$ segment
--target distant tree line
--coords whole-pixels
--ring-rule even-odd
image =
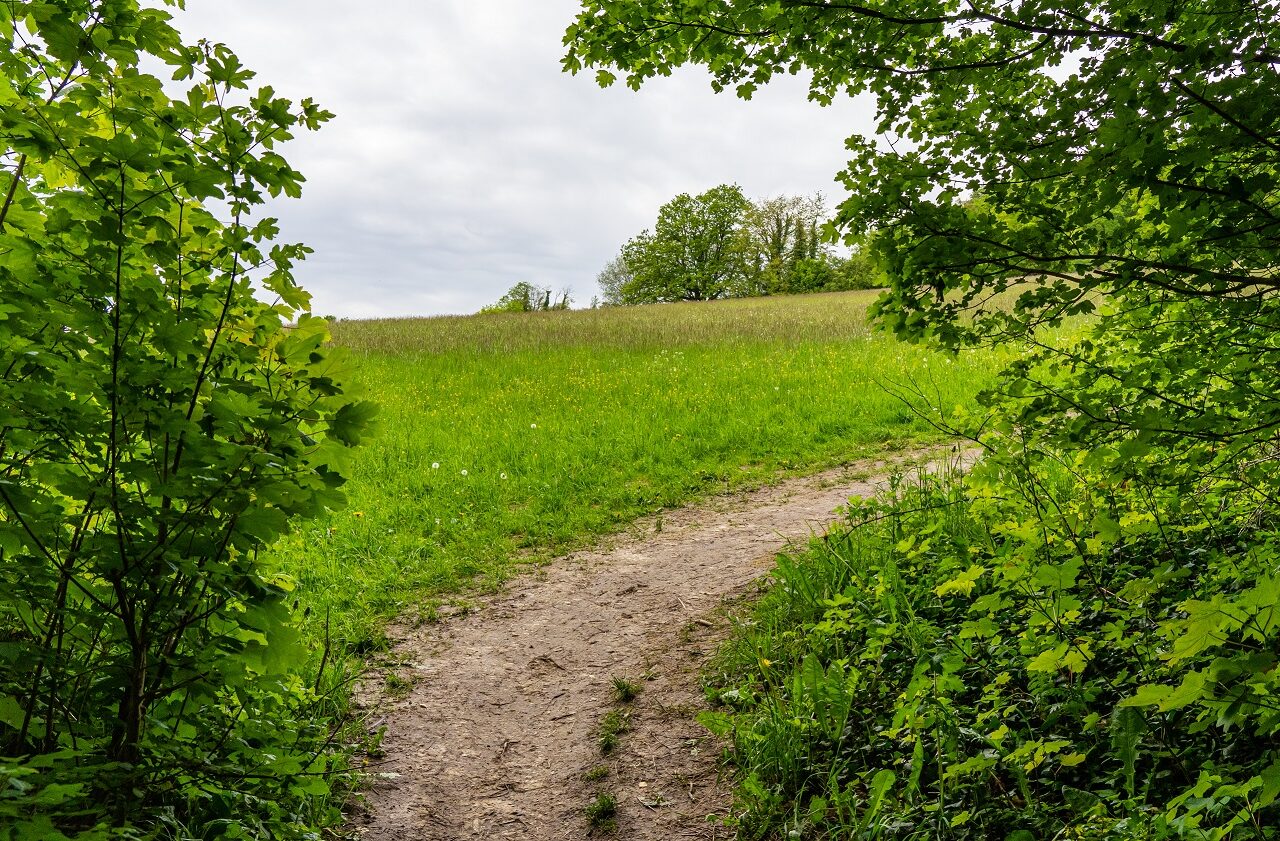
[[[481,313],[508,312],[533,312],[559,310],[568,310],[572,301],[569,290],[564,290],[554,294],[550,287],[544,287],[525,282],[519,282],[514,285],[495,303],[481,309]]]
[[[751,202],[737,185],[721,185],[695,196],[680,194],[661,207],[655,225],[627,242],[597,277],[606,305],[623,305],[873,288],[882,285],[882,277],[869,257],[864,243],[856,244],[848,256],[835,255],[822,233],[827,220],[823,197],[782,196]]]

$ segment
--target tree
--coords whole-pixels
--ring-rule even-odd
[[[685,300],[869,288],[870,268],[865,279],[846,272],[848,261],[834,257],[818,229],[827,223],[823,197],[781,196],[750,203],[737,188],[720,187],[695,199],[683,194],[662,208],[658,228],[665,236],[645,232],[628,243],[597,277],[608,304],[630,304]],[[859,268],[870,261],[863,255]],[[712,275],[710,284],[699,278]]]
[[[624,253],[620,253],[609,261],[597,276],[597,284],[601,287],[603,298],[603,303],[607,305],[620,305],[625,303],[624,290],[633,279],[632,273],[628,267]]]
[[[340,506],[346,448],[359,440],[371,411],[343,394],[340,355],[327,348],[326,322],[308,315],[308,296],[294,283],[293,268],[309,249],[275,242],[275,220],[252,218],[268,195],[299,195],[303,178],[276,151],[297,129],[315,129],[330,116],[309,100],[295,104],[250,85],[253,75],[221,44],[183,45],[166,12],[130,0],[45,0],[0,5],[0,162],[0,686],[0,823],[22,838],[108,837],[111,827],[139,826],[130,838],[159,832],[161,819],[183,837],[303,837],[316,822],[332,761],[327,726],[307,712],[315,698],[295,673],[305,654],[292,646],[291,583],[277,575],[261,554],[299,518]],[[171,97],[153,71],[171,71],[182,92]]]
[[[622,258],[632,277],[622,288],[622,299],[627,303],[712,300],[732,295],[745,279],[744,244],[741,219],[749,204],[737,185],[720,185],[695,197],[683,193],[661,207],[653,232],[645,231],[624,245]]]
[[[826,221],[824,198],[819,194],[812,197],[796,196],[781,196],[752,203],[745,215],[744,226],[747,237],[750,294],[761,294],[812,291],[796,275],[796,267],[806,261],[818,261],[829,253],[818,237],[818,227]],[[815,273],[815,266],[801,268],[801,275],[807,279]]]

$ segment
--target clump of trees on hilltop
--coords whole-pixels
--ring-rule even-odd
[[[782,196],[751,202],[737,185],[720,185],[698,195],[680,194],[661,207],[654,227],[629,240],[597,277],[606,304],[622,305],[872,288],[882,285],[882,276],[869,258],[864,243],[856,243],[850,255],[836,256],[825,238],[826,212],[823,196]]]
[[[558,293],[553,293],[552,289],[522,281],[515,284],[495,303],[481,309],[480,313],[523,312],[540,312],[569,309],[572,302],[569,290],[562,290]]]

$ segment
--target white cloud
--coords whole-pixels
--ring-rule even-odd
[[[651,83],[638,94],[620,86],[601,91],[589,75],[573,77],[559,71],[562,32],[578,8],[573,0],[380,0],[359,4],[288,0],[191,0],[177,21],[186,36],[226,42],[266,83],[290,98],[312,97],[338,116],[318,134],[303,134],[285,153],[308,180],[302,201],[277,204],[284,238],[302,240],[317,250],[297,274],[314,296],[316,312],[354,317],[475,311],[519,280],[572,289],[581,305],[595,292],[594,275],[627,239],[652,224],[659,206],[676,194],[736,181],[752,196],[835,191],[833,176],[844,166],[844,137],[873,130],[870,107],[855,100],[824,109],[806,101],[803,80],[782,78],[747,102],[711,92],[704,73],[694,68]]]

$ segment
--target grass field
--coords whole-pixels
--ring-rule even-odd
[[[914,383],[942,407],[969,403],[998,367],[991,354],[949,358],[870,332],[864,313],[875,293],[860,292],[598,310],[335,323],[334,341],[352,351],[353,379],[381,408],[379,435],[355,453],[349,509],[307,526],[278,549],[282,565],[300,583],[314,640],[327,616],[335,639],[356,652],[378,647],[387,618],[404,613],[429,615],[439,600],[468,586],[491,584],[511,572],[514,558],[542,557],[567,550],[639,516],[710,493],[822,467],[934,436],[884,385]]]

